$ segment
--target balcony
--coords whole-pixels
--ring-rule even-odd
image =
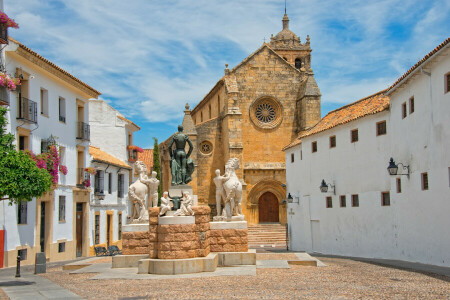
[[[90,139],[90,125],[86,123],[82,122],[77,122],[77,134],[76,138],[79,139],[87,141],[91,140]]]
[[[5,105],[9,106],[10,103],[9,98],[9,89],[8,91],[7,87],[0,86],[0,105]]]
[[[18,100],[18,110],[19,110],[17,119],[25,121],[31,123],[37,123],[37,103],[24,97],[22,97],[19,93]]]
[[[8,28],[4,23],[0,23],[0,44],[9,44],[8,37]]]
[[[80,188],[87,188],[91,186],[90,178],[89,173],[85,171],[85,168],[78,168],[77,171],[77,182],[76,186]]]
[[[130,150],[129,148],[128,153],[128,161],[131,162],[136,162],[138,158],[138,151],[136,150]]]

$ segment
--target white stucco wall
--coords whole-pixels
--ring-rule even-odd
[[[428,75],[418,73],[405,84],[390,94],[391,100],[390,110],[360,119],[302,139],[302,143],[286,151],[287,190],[294,198],[299,195],[300,203],[288,203],[288,221],[290,230],[291,250],[313,251],[328,254],[362,257],[394,259],[444,266],[450,266],[450,161],[450,93],[444,93],[444,75],[450,71],[450,59],[447,49],[438,59],[426,64],[425,70],[431,73],[431,81]],[[411,173],[409,179],[405,176],[389,176],[387,169],[390,156],[398,163],[402,162],[410,166]],[[401,105],[411,97],[415,97],[415,112],[402,120]],[[319,186],[322,179],[336,185],[336,195],[320,193]],[[387,120],[387,135],[376,137],[375,123],[382,120]],[[421,191],[421,175],[424,171],[428,173],[429,190]],[[390,206],[381,206],[381,191],[390,191]],[[350,129],[359,128],[359,142],[350,144]],[[351,194],[359,194],[359,207],[352,207]],[[337,142],[336,148],[329,149],[329,138],[336,134]],[[318,141],[318,153],[311,153],[311,141]],[[346,195],[347,207],[340,207],[339,195]],[[401,178],[402,192],[396,193],[396,178]],[[326,196],[332,196],[333,208],[326,208]],[[295,154],[295,161],[291,164],[291,153]],[[299,160],[301,150],[304,160]]]
[[[60,174],[59,185],[54,191],[53,206],[52,243],[62,239],[69,241],[73,240],[72,230],[73,226],[73,197],[72,188],[76,185],[77,171],[77,145],[85,147],[85,162],[90,161],[88,152],[89,142],[76,139],[77,127],[77,99],[84,102],[84,121],[89,123],[89,113],[88,100],[85,94],[28,61],[6,52],[6,65],[8,74],[16,74],[16,68],[20,68],[25,72],[30,74],[29,85],[29,99],[37,103],[37,124],[29,124],[17,119],[18,105],[17,92],[10,92],[10,104],[8,118],[10,122],[8,129],[16,138],[17,144],[17,126],[30,130],[29,149],[38,155],[41,151],[41,140],[54,136],[58,145],[65,147],[65,159],[64,163],[68,169],[68,175]],[[36,202],[34,198],[28,205],[27,225],[17,225],[17,205],[9,206],[3,202],[3,222],[6,233],[5,246],[5,251],[14,250],[18,246],[28,245],[32,247],[35,245],[36,223]],[[40,91],[42,87],[48,91],[48,116],[41,115]],[[59,222],[58,218],[59,200],[59,195],[66,195],[66,201],[65,222]],[[66,123],[59,121],[58,101],[60,96],[65,98],[66,108]],[[6,51],[14,51],[15,45],[11,42]]]

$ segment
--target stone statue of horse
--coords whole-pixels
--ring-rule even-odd
[[[223,187],[225,191],[226,196],[224,208],[225,214],[228,220],[230,220],[232,216],[238,216],[242,215],[241,201],[242,199],[242,184],[236,174],[235,170],[239,169],[239,158],[230,158],[225,166],[225,176],[230,178],[224,182]]]

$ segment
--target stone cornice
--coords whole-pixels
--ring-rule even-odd
[[[244,170],[285,170],[286,168],[285,163],[278,162],[276,163],[267,163],[251,162],[248,162],[244,163]]]

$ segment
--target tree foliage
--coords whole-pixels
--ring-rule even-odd
[[[33,197],[39,197],[51,189],[52,178],[47,170],[38,168],[37,164],[28,155],[21,151],[16,151],[13,144],[14,136],[10,133],[6,132],[7,119],[6,118],[7,109],[0,106],[0,198],[4,198],[9,199],[10,204],[22,201],[31,201]]]
[[[161,172],[160,159],[158,141],[154,136],[153,160],[153,172],[154,170],[157,174],[157,179],[161,181]],[[160,199],[162,195],[161,187],[162,183],[160,181],[160,185],[158,187],[158,199]]]

